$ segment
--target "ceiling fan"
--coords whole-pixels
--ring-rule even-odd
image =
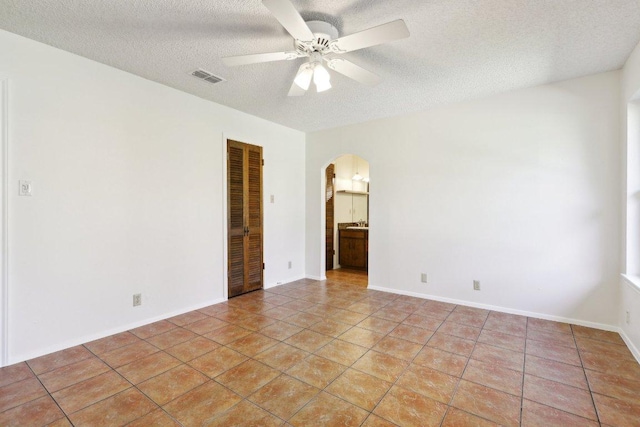
[[[322,62],[326,62],[329,68],[360,83],[371,86],[377,85],[382,80],[379,76],[343,58],[337,57],[341,54],[408,37],[409,31],[403,20],[397,20],[346,36],[338,37],[338,31],[333,25],[322,21],[311,21],[305,22],[290,0],[261,0],[267,8],[294,39],[294,50],[290,51],[234,56],[221,58],[227,66],[235,66],[283,60],[294,60],[300,58],[310,58],[299,69],[288,94],[290,96],[300,96],[305,94],[309,87],[312,79],[319,93],[331,88],[330,75]]]

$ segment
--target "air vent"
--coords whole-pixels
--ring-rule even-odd
[[[226,80],[222,78],[204,70],[200,69],[199,69],[192,72],[191,75],[197,78],[213,84],[224,81]]]

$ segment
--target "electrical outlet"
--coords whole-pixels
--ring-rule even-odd
[[[141,294],[134,294],[133,297],[133,306],[140,306],[142,302],[141,299]]]
[[[421,282],[423,283],[427,283],[427,274],[425,273],[421,273]]]
[[[20,180],[19,183],[19,196],[32,196],[32,186],[31,181],[24,180]]]
[[[288,261],[288,269],[291,269],[292,267],[292,261]]]
[[[473,283],[473,289],[477,291],[479,291],[481,290],[480,285],[480,281],[478,280],[474,280]]]
[[[629,324],[630,324],[630,312],[628,311],[626,311],[626,323]]]

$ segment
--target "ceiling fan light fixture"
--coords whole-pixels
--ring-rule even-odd
[[[399,19],[380,25],[341,37],[336,27],[328,22],[312,20],[306,22],[290,0],[262,0],[262,4],[268,9],[275,18],[294,39],[294,50],[224,57],[223,62],[228,66],[236,66],[276,61],[293,60],[300,58],[309,58],[308,64],[301,65],[287,96],[300,96],[305,94],[310,84],[307,68],[311,71],[318,93],[332,88],[329,73],[322,65],[323,61],[327,62],[332,70],[360,83],[370,86],[375,86],[382,80],[379,76],[345,59],[336,60],[335,56],[354,51],[409,37],[409,31],[403,20]]]
[[[324,66],[319,63],[318,62],[314,68],[313,75],[314,85],[315,83],[318,92],[322,92],[327,90],[331,88],[330,79],[330,75]]]
[[[311,82],[312,77],[314,73],[312,67],[307,67],[298,73],[294,80],[295,84],[306,91],[309,87]]]

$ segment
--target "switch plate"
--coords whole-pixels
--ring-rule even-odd
[[[421,273],[421,282],[423,283],[427,283],[427,274],[425,273]]]
[[[141,301],[141,294],[134,294],[133,297],[133,306],[140,306],[142,302]]]
[[[288,269],[291,269],[292,267],[292,261],[288,261]]]
[[[20,180],[19,183],[19,196],[32,196],[32,186],[31,181],[24,180]]]
[[[480,285],[480,281],[478,280],[474,280],[473,283],[473,289],[477,291],[479,291],[481,290]]]
[[[271,204],[275,203],[275,197],[274,195],[270,195],[270,202]]]
[[[626,311],[626,323],[629,324],[630,324],[630,312],[628,311]]]

